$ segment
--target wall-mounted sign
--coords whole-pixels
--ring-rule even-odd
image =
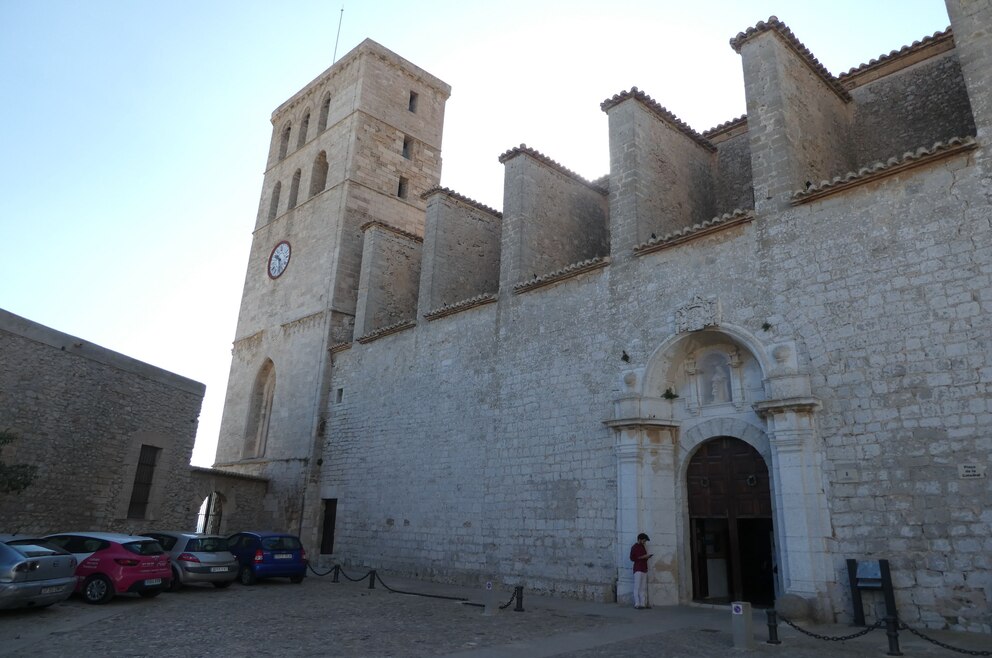
[[[987,477],[987,468],[985,464],[970,463],[968,464],[958,464],[959,479],[979,479]]]

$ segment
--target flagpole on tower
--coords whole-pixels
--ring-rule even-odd
[[[340,35],[341,24],[343,20],[344,5],[340,11],[339,19],[339,23],[335,42],[334,51],[332,58],[332,63],[336,62],[336,54],[338,46]]]

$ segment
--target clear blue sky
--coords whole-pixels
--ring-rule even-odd
[[[248,253],[271,131],[269,116],[280,103],[331,65],[342,3],[301,1],[0,0],[0,246],[0,308],[207,384],[194,464],[212,464]],[[728,45],[729,38],[773,14],[781,18],[835,75],[948,26],[947,13],[940,0],[738,1],[603,1],[402,2],[366,0],[345,3],[338,58],[368,36],[453,85],[446,111],[442,184],[491,206],[502,207],[502,168],[496,157],[510,147],[524,142],[590,179],[608,173],[607,124],[599,102],[636,84],[700,132],[745,112],[739,57]]]

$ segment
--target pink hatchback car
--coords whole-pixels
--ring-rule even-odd
[[[88,603],[98,604],[107,603],[117,593],[134,592],[147,599],[156,596],[170,587],[172,577],[169,556],[155,540],[149,537],[97,532],[79,532],[48,535],[45,540],[65,549],[76,557],[78,564],[75,572],[78,580],[76,589]]]

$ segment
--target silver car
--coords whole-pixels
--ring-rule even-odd
[[[22,536],[0,535],[0,609],[24,607],[45,607],[66,599],[73,593],[77,583],[75,572],[77,562],[73,555],[56,546],[48,544],[41,540]]]
[[[173,575],[171,589],[175,591],[186,585],[198,583],[209,583],[218,588],[228,587],[238,576],[238,562],[234,555],[228,551],[226,538],[214,535],[193,532],[173,531],[149,531],[141,534],[157,540],[170,555]]]

